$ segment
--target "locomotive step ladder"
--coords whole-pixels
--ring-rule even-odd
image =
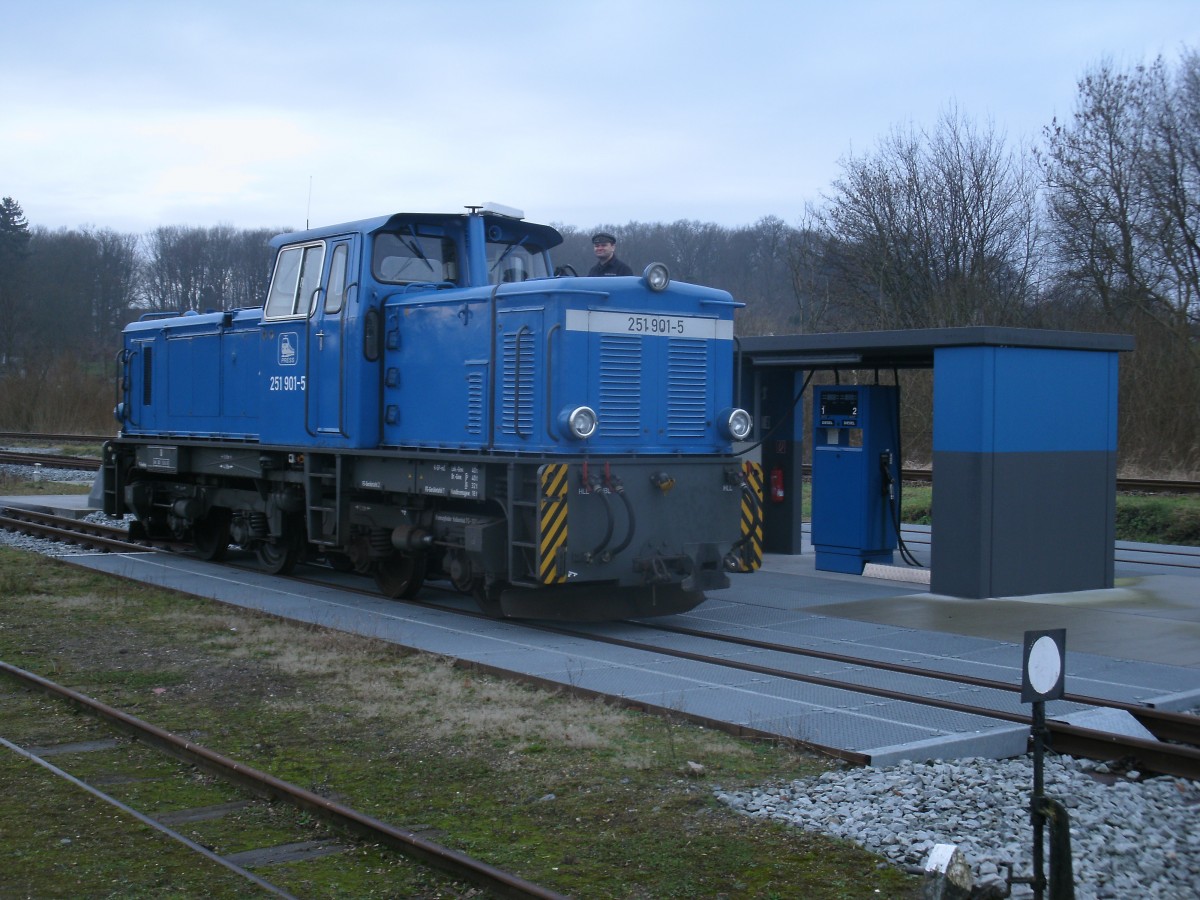
[[[510,583],[517,586],[530,587],[538,586],[536,558],[539,550],[537,522],[539,484],[536,467],[521,463],[513,463],[508,466],[508,491],[509,553],[508,567]]]
[[[306,524],[309,542],[321,546],[337,546],[340,541],[340,529],[339,514],[343,481],[342,455],[307,453],[304,459],[305,494],[306,500]]]
[[[508,475],[509,565],[509,579],[512,584],[524,587],[533,587],[564,583],[568,532],[567,525],[567,506],[568,464],[559,462],[510,464]]]

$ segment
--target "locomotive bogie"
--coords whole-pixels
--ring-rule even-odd
[[[231,543],[253,551],[270,572],[288,572],[305,557],[327,556],[376,579],[382,591],[394,597],[412,597],[428,577],[446,578],[458,589],[478,592],[557,589],[558,602],[539,601],[540,614],[567,617],[580,585],[604,586],[613,590],[679,587],[693,603],[705,591],[728,586],[727,572],[739,570],[736,528],[713,528],[713,521],[737,521],[746,488],[739,463],[734,458],[663,457],[486,461],[354,453],[341,455],[280,449],[251,453],[242,448],[113,442],[105,449],[105,482],[122,485],[120,499],[106,510],[112,514],[132,513],[150,538],[192,541],[203,559],[219,559]],[[592,616],[600,602],[591,594]],[[527,599],[513,608],[530,609]]]

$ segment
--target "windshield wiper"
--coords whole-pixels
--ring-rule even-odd
[[[528,240],[529,236],[525,235],[516,242],[509,244],[493,265],[490,270],[489,274],[494,273],[499,266],[513,250],[522,246]]]
[[[413,239],[411,243],[405,240],[401,234],[397,233],[397,239],[420,259],[424,262],[431,272],[436,271],[433,265],[423,252],[419,243],[419,239],[410,228],[410,233]]]

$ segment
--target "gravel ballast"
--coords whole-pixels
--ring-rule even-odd
[[[1018,876],[1031,876],[1033,834],[1029,811],[1034,769],[1030,758],[1003,760],[973,758],[950,761],[907,762],[894,767],[845,769],[777,786],[737,792],[715,791],[717,799],[747,816],[774,820],[854,841],[902,866],[922,866],[935,844],[956,844],[970,862],[977,887],[999,887],[1010,863]],[[1045,794],[1068,807],[1076,898],[1167,898],[1189,900],[1200,896],[1200,783],[1165,776],[1138,781],[1136,772],[1114,777],[1106,764],[1049,755],[1045,761]],[[1014,885],[1012,897],[1033,897],[1030,887]]]

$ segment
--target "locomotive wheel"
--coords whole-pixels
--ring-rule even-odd
[[[231,517],[229,509],[219,508],[212,508],[209,513],[193,525],[193,542],[197,554],[201,559],[217,561],[225,557],[230,541],[230,527]]]
[[[374,569],[374,576],[377,586],[384,595],[394,599],[411,599],[417,594],[424,582],[427,566],[425,553],[394,553],[389,556],[376,562]]]
[[[255,548],[256,556],[261,565],[272,575],[283,575],[290,574],[294,569],[300,557],[300,548],[294,545],[282,544],[272,544],[265,542],[260,542]]]
[[[454,588],[461,593],[471,593],[474,589],[477,580],[469,559],[460,551],[452,551],[447,558],[448,562],[446,575]]]
[[[475,583],[472,593],[476,604],[482,613],[490,618],[500,619],[504,617],[500,596],[506,585],[502,582],[494,582],[490,585],[486,585],[482,578]]]

